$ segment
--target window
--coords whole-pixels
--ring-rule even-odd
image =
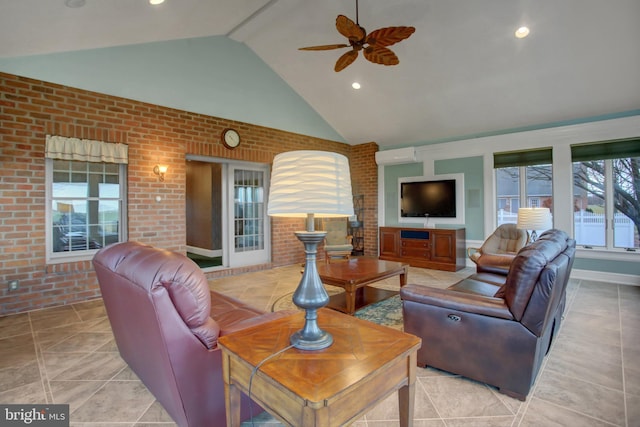
[[[494,153],[494,165],[496,181],[496,226],[506,223],[517,223],[517,215],[519,207],[547,207],[552,211],[553,206],[552,185],[552,152],[550,148],[539,149],[526,151]]]
[[[263,250],[265,247],[264,236],[264,223],[265,211],[264,198],[265,172],[253,170],[234,169],[234,225],[235,251],[240,252]]]
[[[45,161],[47,205],[46,214],[47,262],[63,262],[88,259],[99,249],[111,243],[126,240],[126,206],[125,202],[126,164],[101,161],[90,161],[54,158],[52,157],[74,157],[83,159],[83,155],[67,155],[61,154],[70,147],[64,147],[48,137],[47,144],[47,157]]]
[[[640,222],[640,139],[632,139],[590,144],[575,145],[571,147],[573,167],[574,233],[577,244],[588,249],[596,247],[608,250],[622,250],[634,251],[640,248],[639,230]]]

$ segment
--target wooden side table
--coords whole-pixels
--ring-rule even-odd
[[[315,426],[320,427],[341,426],[355,421],[388,396],[398,390],[401,427],[413,426],[416,362],[416,354],[421,345],[421,338],[327,309],[320,309],[318,321],[322,329],[332,333],[334,341],[331,347],[317,351],[305,351],[291,348],[263,363],[253,377],[251,388],[251,398],[286,425],[300,427]],[[253,368],[265,359],[288,346],[290,335],[301,328],[304,322],[304,311],[222,337],[218,341],[222,351],[227,427],[240,425],[240,393],[249,394],[249,384]]]

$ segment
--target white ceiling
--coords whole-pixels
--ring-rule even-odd
[[[360,0],[359,23],[369,31],[386,26],[414,26],[417,30],[410,38],[390,47],[400,59],[400,65],[387,67],[370,63],[361,56],[340,74],[332,71],[336,60],[345,50],[309,52],[296,49],[308,45],[343,43],[344,39],[335,29],[335,17],[341,13],[355,20],[355,0],[167,0],[160,6],[150,6],[147,0],[86,0],[86,6],[74,9],[66,7],[63,0],[0,0],[0,58],[224,34],[249,46],[255,52],[351,144],[375,141],[383,147],[444,140],[619,114],[640,109],[640,0]],[[531,27],[530,37],[520,40],[512,35],[521,24]],[[350,89],[352,81],[360,81],[361,90]]]

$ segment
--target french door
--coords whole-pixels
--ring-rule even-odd
[[[227,255],[228,267],[234,267],[267,263],[270,259],[269,224],[267,215],[268,175],[268,165],[250,165],[229,163],[227,169],[226,184],[227,192],[227,234]]]

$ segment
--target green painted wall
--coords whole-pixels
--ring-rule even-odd
[[[333,128],[247,46],[223,36],[214,36],[71,52],[0,59],[0,71],[17,75],[197,113],[263,126],[340,142],[346,142]]]
[[[484,211],[483,194],[484,183],[483,178],[483,156],[440,160],[434,161],[434,173],[437,175],[441,174],[460,173],[464,173],[464,194],[466,239],[470,240],[484,240],[484,219],[483,215]]]
[[[395,165],[385,166],[384,170],[385,218],[385,225],[390,226],[419,227],[423,227],[423,223],[415,224],[399,223],[398,212],[399,208],[398,179],[403,177],[424,176],[423,163],[413,163],[411,164]]]
[[[484,240],[483,231],[483,157],[474,157],[439,160],[434,162],[434,175],[444,174],[463,173],[464,178],[465,220],[466,238],[470,240]],[[399,196],[398,191],[398,179],[404,177],[424,176],[422,163],[386,166],[384,183],[385,201],[385,225],[390,226],[417,227],[424,227],[424,222],[415,223],[399,222],[398,213]],[[433,219],[433,223],[429,222],[429,226],[457,227],[461,225],[438,224],[437,219]]]

